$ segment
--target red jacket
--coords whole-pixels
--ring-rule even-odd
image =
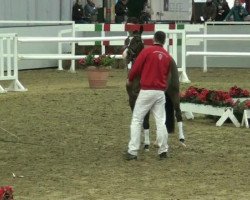
[[[167,89],[168,85],[167,81],[168,79],[170,68],[170,62],[172,58],[168,52],[160,45],[155,44],[153,46],[143,49],[138,56],[135,61],[129,73],[129,81],[133,81],[133,79],[137,76],[141,76],[141,80],[140,83],[141,89],[146,90],[161,90],[165,91]]]

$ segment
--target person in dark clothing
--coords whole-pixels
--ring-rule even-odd
[[[139,21],[141,13],[143,11],[145,3],[146,0],[128,0],[126,6],[127,4],[128,12],[128,17],[136,17]]]
[[[231,16],[233,16],[233,20],[236,21],[244,21],[244,19],[248,14],[247,10],[242,6],[240,1],[239,0],[235,0],[234,5],[228,14],[225,19],[225,21],[229,20]]]
[[[220,0],[218,1],[217,10],[217,14],[215,20],[216,21],[223,21],[227,15],[229,13],[230,9],[226,0]]]
[[[127,0],[120,0],[116,3],[115,8],[115,12],[116,16],[115,17],[115,23],[125,23],[127,19],[127,15],[128,9],[126,3],[127,5]]]
[[[151,19],[150,8],[148,4],[148,0],[146,0],[144,1],[143,10],[142,9],[141,13],[139,17],[139,20],[140,24],[148,23],[150,20]]]
[[[213,0],[207,0],[206,3],[203,8],[203,15],[204,21],[214,21],[216,16],[217,10],[216,6],[215,5],[212,1]]]
[[[83,10],[82,3],[80,0],[76,0],[76,1],[72,9],[72,20],[76,22],[74,23],[86,23],[85,19],[84,18],[84,14]]]
[[[95,6],[95,3],[91,0],[87,0],[87,2],[85,6],[84,5],[84,10],[86,18],[88,19],[89,23],[95,23],[97,21],[97,17],[98,11]]]

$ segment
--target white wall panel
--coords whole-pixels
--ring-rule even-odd
[[[71,20],[71,16],[72,2],[71,0],[0,0],[0,20],[50,20],[57,21],[62,19],[63,20]]]
[[[36,0],[36,6],[35,11],[36,9],[36,20],[53,20],[57,21],[60,20],[60,0]]]
[[[74,2],[75,1],[69,0],[61,0],[61,20],[67,21],[72,19],[72,9]]]

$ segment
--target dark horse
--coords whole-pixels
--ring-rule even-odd
[[[166,92],[165,91],[166,101],[165,107],[166,113],[166,126],[169,133],[174,133],[175,123],[174,113],[177,120],[179,131],[179,140],[184,144],[185,139],[183,131],[182,116],[180,107],[179,84],[180,86],[177,65],[173,58],[170,64],[171,69],[170,72],[170,77],[168,81],[169,86]],[[125,59],[127,64],[131,62],[133,63],[140,52],[144,47],[143,42],[141,38],[142,31],[142,27],[140,31],[133,31],[127,39],[126,38],[125,45],[126,49],[123,55]],[[140,89],[140,77],[137,77],[133,82],[131,86],[125,86],[129,97],[129,104],[132,111],[133,111],[137,97],[139,93]],[[144,144],[144,148],[148,150],[149,144],[149,114],[148,112],[144,119],[143,123],[144,135],[145,139]]]

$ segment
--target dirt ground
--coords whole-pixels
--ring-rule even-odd
[[[157,148],[151,147],[149,152],[140,152],[138,160],[128,162],[123,159],[123,153],[127,148],[131,115],[125,90],[126,70],[122,69],[111,70],[107,89],[94,90],[89,89],[85,70],[79,70],[75,73],[53,69],[44,69],[42,70],[29,70],[19,72],[19,79],[24,86],[28,88],[28,92],[11,92],[4,94],[0,94],[0,185],[13,185],[15,200],[80,200],[125,200],[198,200],[222,200],[245,200],[250,199],[250,130],[244,127],[236,128],[232,123],[227,123],[220,127],[216,127],[213,120],[201,115],[196,116],[194,120],[184,120],[187,149],[179,145],[177,133],[169,135],[170,150],[168,160],[158,161]],[[201,68],[190,68],[187,73],[192,83],[180,85],[182,92],[191,85],[213,89],[222,89],[227,90],[234,85],[250,90],[250,69],[209,69],[208,73],[203,73]],[[155,140],[155,126],[151,118],[151,141]],[[12,173],[16,175],[14,179]]]

